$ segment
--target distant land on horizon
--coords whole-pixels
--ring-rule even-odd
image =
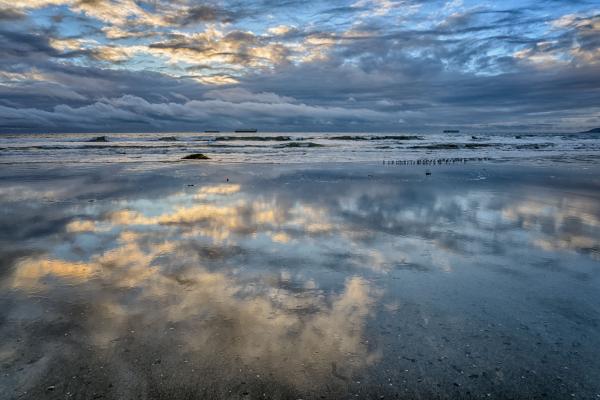
[[[292,130],[284,129],[278,130],[264,129],[241,129],[235,128],[213,129],[179,129],[147,130],[143,129],[129,130],[92,129],[88,130],[41,130],[37,129],[16,131],[4,130],[0,129],[0,135],[35,135],[42,134],[55,135],[67,134],[99,135],[144,134],[213,134],[218,133],[222,134],[253,133],[260,135],[265,134],[299,134],[303,133],[328,135],[333,134],[372,135],[401,134],[433,134],[498,135],[507,134],[505,135],[520,134],[528,135],[545,134],[575,134],[600,133],[600,127],[583,130],[574,130],[577,128],[553,129],[544,130],[540,129],[532,130],[521,127],[512,129],[474,128],[464,127],[460,129],[428,128],[401,128],[393,130],[354,130],[350,129],[326,130]]]
[[[600,127],[599,128],[595,128],[585,131],[579,133],[600,133]]]

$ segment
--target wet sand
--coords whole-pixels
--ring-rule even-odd
[[[533,166],[480,163],[461,165],[411,166],[369,164],[225,165],[204,161],[163,165],[3,165],[0,174],[0,399],[223,399],[418,398],[424,399],[505,398],[531,399],[600,398],[600,168],[587,164]]]

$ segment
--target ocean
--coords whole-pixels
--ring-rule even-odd
[[[305,133],[123,133],[89,134],[0,134],[0,164],[27,163],[108,163],[137,162],[174,162],[191,153],[202,153],[219,162],[264,163],[343,162],[379,162],[388,161],[415,162],[421,160],[463,161],[478,160],[533,162],[543,161],[595,163],[600,159],[600,134],[585,133],[573,134],[540,133],[534,134],[510,133],[451,133],[429,134],[399,133],[376,134],[336,133]]]

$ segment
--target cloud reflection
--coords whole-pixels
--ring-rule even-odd
[[[522,201],[504,209],[502,213],[503,217],[509,220],[514,221],[524,228],[531,232],[531,242],[545,251],[556,251],[565,250],[588,254],[596,260],[600,260],[600,216],[598,215],[597,202],[591,199],[582,198],[578,199],[548,198],[541,200],[536,198]]]
[[[317,383],[324,384],[330,379],[332,365],[336,365],[336,373],[350,376],[353,370],[371,364],[379,357],[363,340],[365,322],[369,316],[376,293],[366,280],[356,276],[348,278],[339,292],[328,292],[317,287],[313,281],[307,280],[287,289],[281,282],[290,282],[290,276],[283,269],[280,276],[267,275],[250,284],[227,267],[221,272],[210,271],[203,266],[204,260],[193,248],[170,241],[154,242],[162,235],[151,232],[139,233],[121,232],[115,248],[91,255],[89,262],[73,262],[52,258],[48,255],[24,258],[15,267],[11,288],[28,293],[42,293],[51,298],[65,295],[85,304],[82,295],[94,302],[93,311],[83,327],[83,334],[89,338],[89,344],[100,349],[112,348],[132,333],[132,320],[140,327],[152,326],[152,330],[136,333],[136,340],[162,346],[163,332],[169,332],[169,339],[179,343],[173,354],[201,365],[218,352],[220,359],[237,360],[246,368],[258,371],[283,384],[306,389]]]
[[[5,308],[12,326],[39,326],[48,331],[42,351],[34,329],[21,330],[0,348],[2,358],[20,366],[19,352],[26,353],[40,376],[47,376],[61,364],[61,353],[88,351],[91,366],[112,365],[112,382],[123,382],[122,375],[133,389],[153,385],[160,375],[175,369],[187,383],[201,378],[214,388],[240,388],[240,381],[276,383],[263,390],[274,398],[281,387],[302,391],[328,387],[335,393],[344,393],[356,375],[377,365],[387,355],[369,330],[393,313],[402,321],[405,306],[401,295],[386,293],[390,281],[426,276],[433,282],[475,270],[496,274],[495,265],[523,276],[537,272],[527,266],[551,261],[562,267],[558,274],[577,268],[584,274],[598,255],[600,210],[598,204],[580,193],[529,191],[497,181],[492,191],[488,185],[448,171],[439,182],[384,172],[366,178],[357,173],[319,171],[319,181],[307,170],[299,174],[291,167],[249,178],[242,172],[236,173],[240,183],[214,183],[210,177],[192,187],[185,181],[197,171],[181,179],[143,194],[127,185],[141,178],[121,182],[105,176],[108,184],[79,189],[87,193],[97,189],[99,201],[36,202],[45,229],[15,230],[15,237],[36,245],[38,250],[6,256],[7,264],[0,282],[13,306]],[[29,213],[32,201],[3,200],[10,211],[1,223],[7,225]],[[39,380],[15,372],[23,391],[39,386]],[[4,193],[17,199],[36,190],[24,187]],[[77,376],[77,361],[72,362],[61,373]],[[566,254],[578,258],[575,267],[567,266],[561,259]],[[132,389],[121,383],[120,395]],[[514,265],[514,254],[519,254],[520,265]],[[172,379],[173,388],[182,382]],[[503,282],[494,274],[493,282]]]

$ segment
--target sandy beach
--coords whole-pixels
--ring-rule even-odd
[[[168,399],[221,398],[225,399],[416,398],[428,399],[503,398],[600,398],[600,297],[598,271],[600,264],[600,176],[594,164],[519,165],[481,162],[461,165],[403,166],[375,163],[285,164],[223,164],[200,161],[168,164],[4,165],[0,171],[0,390],[2,399]]]

